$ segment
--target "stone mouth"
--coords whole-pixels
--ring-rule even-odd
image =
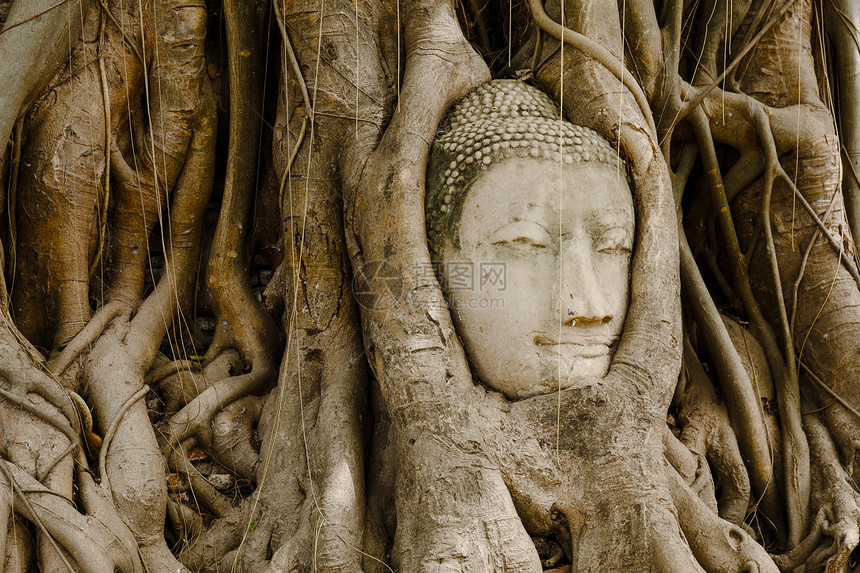
[[[562,337],[562,338],[539,335],[534,338],[534,344],[538,346],[548,347],[558,353],[571,354],[584,358],[592,358],[607,355],[614,341],[613,337],[604,336],[572,337]]]

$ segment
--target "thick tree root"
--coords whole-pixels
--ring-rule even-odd
[[[206,510],[216,517],[220,517],[226,513],[232,505],[229,498],[217,491],[214,486],[205,479],[200,473],[188,460],[188,452],[195,444],[195,439],[187,439],[176,446],[167,457],[168,465],[171,471],[185,476],[189,483],[193,501],[198,505],[198,511]]]
[[[191,370],[181,371],[164,379],[159,383],[153,383],[164,404],[165,413],[172,415],[198,396],[216,381],[231,377],[242,370],[242,360],[237,352],[229,350],[221,353],[204,367],[201,373],[197,373]]]
[[[712,385],[694,352],[689,340],[685,338],[684,362],[688,380],[682,400],[679,418],[682,428],[680,439],[693,453],[706,457],[722,490],[719,500],[719,513],[722,518],[738,526],[744,522],[751,493],[749,477],[724,405],[720,402]]]
[[[138,540],[144,562],[149,569],[158,570],[176,569],[180,566],[170,555],[164,540],[163,527],[167,497],[165,477],[165,462],[155,438],[144,401],[137,400],[128,407],[116,431],[112,450],[105,460],[105,470],[116,507]],[[92,364],[88,379],[90,394],[97,407],[95,412],[98,425],[106,430],[120,414],[131,397],[141,389],[143,367],[136,363],[123,343],[115,338],[119,326],[115,323],[108,332],[99,339],[92,352]]]
[[[211,430],[213,418],[229,404],[247,395],[260,393],[270,385],[274,374],[266,368],[262,367],[254,371],[234,377],[222,379],[215,382],[174,415],[170,419],[163,432],[163,438],[167,448],[173,447],[186,438],[197,436],[201,433]]]
[[[827,573],[835,573],[843,571],[851,553],[860,542],[860,497],[853,482],[841,464],[833,441],[828,431],[816,413],[811,413],[804,416],[804,425],[809,436],[815,463],[813,477],[813,503],[826,517],[827,523],[823,527],[823,534],[830,539],[830,543],[826,545],[821,544],[808,560],[809,570],[815,571],[819,566]]]
[[[27,497],[30,505],[17,506],[16,510],[22,513],[25,518],[32,521],[38,519],[58,542],[76,558],[78,564],[85,571],[95,573],[111,573],[116,569],[126,572],[142,573],[143,569],[135,553],[130,553],[128,549],[116,535],[102,523],[82,515],[60,497],[11,463],[1,461],[18,487]],[[9,488],[10,484],[4,478],[2,487]]]
[[[248,396],[230,404],[215,416],[213,420],[210,442],[212,454],[220,463],[237,475],[247,479],[252,479],[259,455],[252,443],[254,428],[257,424],[263,404],[263,398],[252,396]]]
[[[743,571],[766,573],[777,573],[779,570],[767,552],[740,527],[721,519],[704,505],[698,497],[690,490],[672,467],[667,465],[665,470],[674,506],[678,513],[678,520],[696,559],[708,573],[737,573]]]

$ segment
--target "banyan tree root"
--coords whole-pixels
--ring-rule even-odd
[[[23,548],[31,530],[35,531],[38,563],[43,570],[66,570],[65,562],[75,562],[86,570],[98,570],[99,562],[113,563],[124,571],[142,571],[137,544],[110,501],[85,470],[87,462],[84,453],[88,445],[85,430],[90,424],[80,418],[87,407],[73,391],[67,395],[58,383],[29,363],[29,358],[18,345],[11,332],[4,328],[2,340],[4,354],[2,403],[3,414],[0,418],[0,452],[5,459],[4,482],[8,486],[17,512],[24,503],[26,510],[21,514],[32,523],[31,529],[18,524],[3,537],[7,541],[6,548]],[[16,558],[24,559],[26,554],[13,552]],[[79,503],[81,514],[72,503],[73,499]],[[57,551],[57,539],[63,548]]]
[[[89,320],[89,283],[91,263],[99,258],[107,263],[106,281],[110,312],[97,313],[98,323],[58,359],[60,372],[91,342],[94,350],[86,381],[99,433],[115,427],[115,436],[104,444],[102,487],[112,494],[112,501],[93,491],[92,480],[84,473],[78,473],[79,495],[100,508],[96,513],[116,517],[117,509],[137,539],[118,536],[153,570],[180,569],[164,543],[162,526],[165,510],[164,463],[142,401],[129,401],[139,390],[175,310],[188,301],[200,240],[200,224],[211,186],[214,145],[214,114],[203,57],[206,17],[204,8],[194,3],[168,1],[130,7],[110,6],[112,26],[106,26],[98,11],[85,22],[83,40],[74,51],[70,68],[50,97],[58,99],[35,109],[32,121],[33,169],[45,175],[17,189],[22,217],[45,211],[46,216],[20,228],[19,241],[34,245],[60,230],[70,237],[59,252],[46,249],[22,261],[21,273],[41,272],[55,293],[32,289],[12,290],[21,311],[33,307],[59,321],[44,323],[56,332],[49,338],[24,322],[27,335],[59,351]],[[160,218],[167,235],[168,270],[152,295],[139,307],[150,233]],[[145,127],[140,114],[129,116],[132,99],[148,88],[149,124]],[[67,175],[44,160],[64,151],[76,148],[79,159],[67,165]],[[51,476],[60,470],[70,477],[70,458],[54,466],[45,483],[71,496],[71,483],[61,488]],[[77,413],[67,414],[68,398],[58,404],[66,416],[72,442],[78,439],[80,428]],[[141,42],[148,68],[144,68],[129,38]],[[106,225],[111,229],[113,240],[102,255]],[[114,26],[140,19],[146,24],[119,30]],[[105,204],[112,194],[112,220],[105,220]],[[108,193],[107,166],[112,166],[114,188]],[[111,524],[111,531],[122,532],[126,525]],[[83,92],[105,96],[80,98]],[[43,562],[44,567],[56,571],[58,566]],[[39,145],[55,151],[40,154]],[[44,303],[56,300],[56,310]]]
[[[199,395],[216,381],[231,377],[241,372],[243,366],[241,357],[234,351],[229,350],[222,352],[199,372],[191,369],[176,371],[174,362],[170,361],[163,365],[168,371],[176,372],[157,381],[151,383],[163,403],[163,411],[167,414],[174,414]]]
[[[818,545],[806,563],[810,571],[822,570],[828,573],[844,570],[850,555],[860,541],[860,496],[853,481],[841,463],[833,439],[817,413],[812,412],[804,415],[804,425],[809,439],[814,462],[812,506],[827,519],[820,531],[829,542]]]
[[[52,93],[35,106],[25,127],[31,135],[22,151],[22,160],[32,165],[33,176],[22,177],[17,190],[17,246],[16,271],[12,291],[12,308],[20,331],[36,345],[51,348],[63,346],[85,325],[89,317],[89,264],[95,253],[99,228],[97,214],[104,199],[105,153],[105,119],[101,97],[80,98],[81,93],[101,94],[98,70],[98,50],[99,11],[89,12],[82,39],[75,48],[69,62],[69,70],[85,69],[59,84]],[[57,232],[66,234],[72,239],[54,245]]]
[[[739,527],[744,522],[751,493],[749,477],[724,405],[719,400],[688,339],[684,340],[684,363],[687,382],[680,404],[679,421],[682,428],[680,439],[693,453],[703,456],[708,460],[722,491],[719,500],[719,516]]]
[[[537,553],[520,522],[499,470],[482,451],[480,431],[462,400],[473,384],[466,362],[453,334],[450,320],[435,307],[407,302],[405,293],[424,292],[443,300],[436,284],[423,282],[408,271],[417,263],[429,263],[426,244],[403,239],[424,235],[423,192],[429,146],[443,113],[451,104],[488,78],[487,68],[462,36],[452,2],[404,2],[401,7],[405,32],[406,62],[398,108],[375,150],[364,141],[349,142],[344,172],[346,234],[353,269],[363,269],[366,263],[386,260],[404,277],[401,292],[389,293],[378,274],[361,273],[357,278],[363,292],[381,294],[392,306],[364,305],[361,316],[368,359],[380,384],[391,421],[390,436],[400,464],[394,488],[398,521],[392,556],[393,565],[404,570],[460,571],[494,569],[500,571],[540,571]],[[425,85],[439,86],[428,93]],[[458,490],[457,502],[449,493]],[[476,447],[460,449],[470,442]]]
[[[779,570],[770,555],[742,528],[720,518],[706,507],[702,502],[683,482],[673,468],[667,465],[665,470],[674,506],[678,514],[678,520],[694,555],[706,572],[720,572],[741,571],[748,572],[775,573]]]
[[[38,523],[50,537],[72,556],[83,571],[110,573],[118,569],[122,571],[139,572],[144,571],[135,553],[132,553],[106,524],[78,513],[71,505],[53,490],[44,486],[14,464],[4,461],[0,461],[5,467],[0,478],[0,487],[12,489],[17,499],[16,510],[29,520]],[[53,565],[42,562],[43,566],[51,566],[60,571],[66,569],[57,562]]]
[[[225,467],[229,469],[238,476],[248,479],[252,478],[259,455],[252,442],[254,438],[254,430],[259,419],[264,399],[256,396],[248,396],[230,404],[226,407],[213,418],[211,437],[211,450],[214,457]]]
[[[204,359],[204,365],[215,358],[224,348],[235,347],[242,357],[246,366],[242,374],[215,382],[169,419],[165,432],[168,446],[172,446],[210,426],[213,417],[228,404],[248,394],[261,392],[272,384],[276,369],[274,361],[280,342],[273,320],[254,296],[249,280],[250,256],[247,240],[251,217],[258,147],[247,143],[259,140],[260,120],[252,110],[260,109],[262,100],[263,60],[263,28],[266,11],[261,0],[250,2],[235,2],[231,0],[224,5],[227,30],[231,101],[230,134],[224,196],[210,256],[207,279],[214,300],[217,320],[215,338]]]

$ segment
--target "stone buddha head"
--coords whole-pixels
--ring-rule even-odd
[[[563,121],[558,106],[541,91],[517,80],[496,80],[483,86],[459,102],[444,119],[432,149],[427,184],[426,214],[429,246],[453,319],[475,374],[483,383],[514,400],[570,387],[585,378],[606,376],[628,309],[630,264],[634,233],[633,202],[624,166],[617,152],[595,131]]]

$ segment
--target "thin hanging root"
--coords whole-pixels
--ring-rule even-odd
[[[720,86],[722,81],[730,74],[734,71],[738,64],[742,62],[744,58],[758,43],[764,36],[782,17],[795,2],[797,0],[786,0],[780,11],[771,18],[768,22],[756,35],[751,41],[745,44],[743,49],[735,55],[733,60],[723,71],[720,76],[709,85],[695,94],[693,98],[684,103],[684,107],[682,109],[674,119],[673,126],[678,124],[696,109],[708,96],[712,91]]]
[[[615,76],[630,92],[634,97],[651,131],[651,136],[657,142],[657,132],[650,106],[645,94],[633,75],[626,71],[622,63],[604,47],[593,40],[554,21],[545,13],[542,0],[529,0],[529,7],[533,18],[540,29],[554,37],[574,47],[601,64]]]
[[[765,352],[775,381],[783,440],[785,471],[785,484],[789,529],[789,542],[792,547],[801,541],[806,528],[810,490],[810,473],[809,450],[801,420],[800,393],[792,348],[787,356],[783,356],[775,333],[764,317],[752,291],[747,268],[740,246],[720,173],[719,166],[707,116],[700,107],[691,112],[689,120],[694,130],[703,160],[713,203],[722,235],[727,247],[735,287]],[[788,368],[786,361],[793,366]]]
[[[285,49],[289,57],[291,67],[296,81],[300,87],[305,107],[305,113],[297,140],[280,181],[279,204],[282,214],[284,211],[284,192],[287,179],[290,174],[293,163],[302,145],[309,121],[313,121],[314,113],[306,83],[286,28],[280,4],[281,0],[274,0],[273,5],[276,19]]]
[[[120,32],[124,42],[138,59],[143,66],[147,65],[140,51],[131,38],[129,38],[122,25],[116,19],[108,7],[103,0],[98,0],[101,8],[107,16]]]
[[[100,85],[102,93],[105,120],[105,161],[104,184],[104,196],[101,208],[99,212],[99,242],[95,257],[91,263],[88,276],[91,280],[102,258],[107,228],[108,211],[110,194],[110,173],[112,142],[111,131],[111,108],[104,53],[105,43],[106,16],[111,14],[106,8],[101,15],[98,62]],[[101,7],[105,8],[103,2]]]
[[[753,116],[760,140],[765,149],[767,161],[765,172],[765,183],[761,201],[760,222],[765,237],[766,251],[770,261],[772,277],[783,336],[783,352],[787,367],[794,379],[792,383],[796,383],[796,364],[793,333],[789,321],[780,274],[770,215],[771,197],[777,169],[779,162],[769,122],[766,115],[760,106],[755,106]]]
[[[119,301],[114,300],[98,309],[87,324],[65,347],[60,354],[48,362],[47,367],[56,376],[60,376],[78,356],[98,338],[110,322],[123,311],[124,305]]]
[[[803,369],[812,380],[842,406],[852,414],[860,421],[860,413],[850,404],[847,401],[834,391],[820,378],[801,360],[800,364]]]
[[[9,288],[14,287],[15,263],[17,256],[16,248],[17,230],[15,212],[17,208],[17,191],[20,172],[21,158],[21,150],[23,138],[24,115],[14,125],[14,139],[12,149],[11,166],[12,168],[5,208],[7,215],[7,223],[9,228],[10,248],[7,272],[7,276],[11,277],[12,283]],[[3,310],[5,316],[9,311],[9,304],[8,291],[4,279],[3,284]],[[11,320],[6,321],[12,325]]]
[[[800,285],[804,276],[810,255],[817,240],[821,233],[821,229],[816,229],[809,241],[802,258],[797,278],[793,285],[792,311],[791,316],[791,331],[794,332]],[[825,219],[829,217],[837,203],[839,197],[838,186],[834,191],[833,195],[824,216]]]
[[[834,237],[821,219],[785,171],[778,161],[775,166],[776,171],[773,177],[779,177],[787,184],[801,205],[810,217],[815,223],[819,230],[825,237],[833,249],[837,254],[847,270],[860,288],[860,273],[854,261],[847,256],[841,242]],[[766,149],[770,152],[771,144],[774,154],[776,150],[771,137],[771,143],[765,145]]]
[[[110,490],[108,475],[106,468],[106,460],[111,442],[116,432],[123,417],[132,405],[148,393],[150,389],[148,385],[145,385],[130,397],[122,406],[119,410],[105,433],[102,445],[99,452],[99,470],[103,485],[108,490]]]

